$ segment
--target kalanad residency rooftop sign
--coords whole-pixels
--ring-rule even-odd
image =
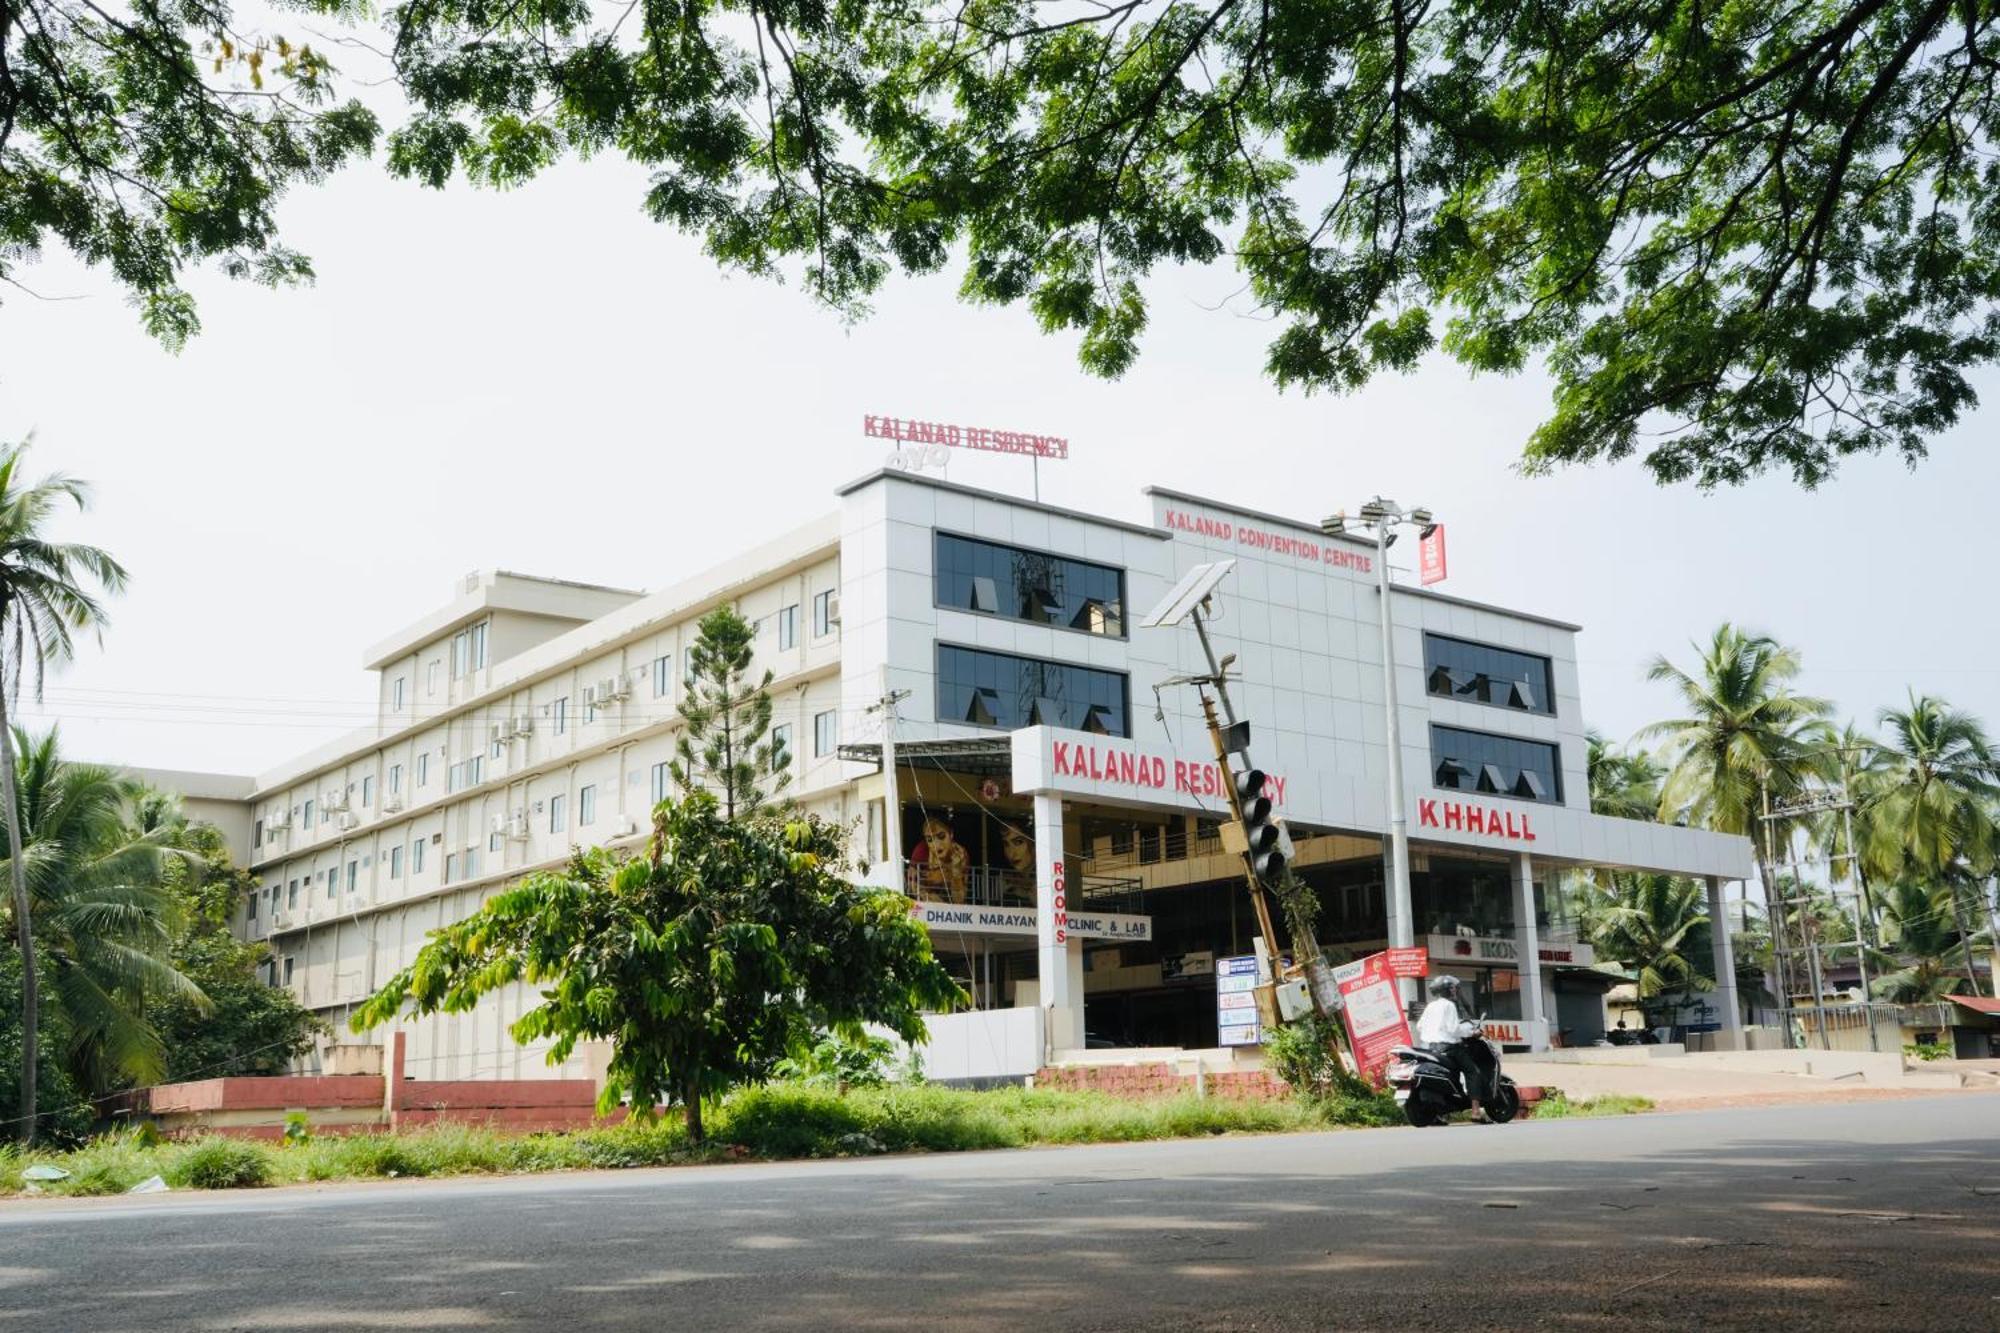
[[[911,445],[936,445],[1042,458],[1065,459],[1069,456],[1069,441],[1063,437],[875,415],[864,415],[865,436]]]

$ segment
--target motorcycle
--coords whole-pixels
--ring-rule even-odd
[[[1436,1052],[1424,1047],[1404,1045],[1393,1049],[1387,1079],[1411,1126],[1426,1127],[1442,1123],[1449,1115],[1471,1109],[1471,1100],[1464,1090],[1457,1070]],[[1486,1042],[1494,1059],[1496,1094],[1486,1100],[1484,1108],[1488,1122],[1503,1124],[1515,1119],[1522,1107],[1515,1082],[1499,1072],[1500,1051],[1496,1043]]]

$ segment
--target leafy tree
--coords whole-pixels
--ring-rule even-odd
[[[173,966],[199,988],[205,1004],[186,994],[171,994],[147,1009],[146,1017],[164,1047],[166,1062],[160,1081],[281,1074],[326,1031],[325,1025],[287,989],[268,984],[258,975],[270,956],[266,943],[239,940],[231,926],[244,899],[258,887],[256,877],[234,865],[222,833],[209,824],[187,821],[176,812],[163,821],[174,830],[172,843],[184,855],[167,861],[164,878],[167,889],[176,899],[181,923],[169,947]]]
[[[319,180],[345,159],[370,151],[379,131],[374,116],[357,102],[332,105],[330,64],[312,45],[239,32],[230,5],[211,0],[102,6],[90,0],[0,0],[0,279],[18,285],[17,262],[54,241],[88,264],[107,268],[136,304],[148,331],[174,348],[199,328],[194,304],[179,282],[184,267],[213,259],[228,274],[278,286],[310,278],[310,262],[276,241],[275,207],[287,186]],[[358,17],[364,9],[350,0],[306,0],[295,7],[333,16]]]
[[[493,187],[517,184],[566,153],[622,152],[650,172],[645,206],[656,219],[701,234],[719,262],[763,273],[796,263],[810,292],[845,312],[859,312],[890,272],[962,267],[961,296],[985,304],[1026,303],[1045,330],[1075,333],[1087,369],[1114,376],[1132,363],[1149,316],[1143,281],[1158,265],[1234,262],[1254,308],[1277,323],[1266,369],[1281,384],[1344,390],[1443,350],[1474,370],[1511,372],[1540,359],[1555,378],[1554,411],[1527,444],[1535,469],[1637,452],[1660,480],[1726,484],[1775,466],[1811,486],[1852,453],[1893,448],[1910,461],[1975,402],[1968,373],[2000,356],[2000,213],[1985,149],[2000,118],[2000,10],[1969,0],[1755,6],[1459,0],[1427,5],[1141,0],[1083,6],[1016,0],[834,4],[754,0],[676,6],[439,0],[392,11],[395,65],[418,113],[389,137],[391,168],[435,185],[461,171]]]
[[[1647,726],[1639,735],[1664,739],[1668,768],[1658,809],[1661,819],[1677,819],[1724,832],[1756,836],[1764,783],[1768,783],[1775,800],[1798,790],[1812,775],[1816,758],[1811,746],[1812,728],[1831,708],[1825,701],[1795,694],[1790,687],[1801,669],[1798,654],[1765,635],[1748,633],[1726,623],[1718,627],[1691,673],[1658,656],[1648,670],[1648,679],[1670,683],[1680,697],[1686,715]]]
[[[77,631],[100,631],[106,619],[95,590],[113,594],[124,587],[125,570],[106,552],[88,545],[52,541],[46,532],[63,501],[87,508],[88,484],[60,474],[30,482],[22,473],[26,442],[0,447],[0,806],[6,826],[14,934],[21,954],[23,1051],[17,1101],[22,1138],[34,1141],[39,1053],[41,968],[37,964],[30,868],[23,856],[27,830],[23,792],[17,791],[13,725],[9,719],[25,682],[39,701],[45,666],[70,661]]]
[[[1593,941],[1605,955],[1636,972],[1638,994],[1642,1002],[1668,994],[1686,995],[1712,989],[1715,983],[1693,959],[1688,940],[1697,927],[1709,925],[1704,888],[1696,881],[1667,875],[1635,874],[1617,876],[1610,889],[1612,900],[1601,910]]]
[[[167,1067],[165,1047],[148,1018],[149,1004],[172,996],[205,1010],[209,1003],[196,985],[173,965],[172,945],[179,923],[178,903],[164,885],[164,867],[174,855],[170,827],[136,828],[131,820],[141,788],[107,768],[62,760],[55,730],[39,738],[16,731],[11,748],[18,752],[15,783],[25,847],[20,860],[29,889],[37,961],[50,978],[65,1073],[73,1086],[88,1097],[159,1077]]]
[[[822,1033],[857,1042],[870,1022],[888,1028],[906,1041],[922,1040],[924,1011],[953,1008],[965,998],[932,955],[929,938],[898,893],[858,889],[839,877],[841,850],[836,831],[815,818],[729,820],[708,792],[657,806],[647,855],[626,861],[603,849],[580,852],[563,872],[537,875],[491,899],[479,913],[442,931],[352,1019],[357,1032],[391,1020],[409,1003],[417,1013],[468,1011],[481,996],[521,979],[542,986],[541,1001],[510,1028],[517,1040],[552,1039],[551,1064],[566,1058],[580,1039],[609,1039],[614,1044],[600,1111],[627,1099],[636,1115],[650,1116],[657,1105],[679,1101],[692,1139],[702,1138],[702,1103],[739,1084],[767,1079],[787,1056],[803,1060]]]
[[[1961,990],[1965,980],[1951,973],[1948,961],[1951,952],[1960,942],[1960,933],[1953,928],[1949,889],[1929,888],[1910,879],[1891,882],[1882,898],[1887,970],[1873,982],[1879,997],[1900,1004],[1940,1003]]]
[[[709,612],[699,623],[697,640],[692,644],[690,677],[679,712],[683,723],[670,772],[685,794],[704,789],[717,795],[725,820],[753,813],[790,784],[789,760],[768,737],[773,708],[768,688],[775,675],[769,669],[752,685],[755,628],[732,608],[724,606]],[[771,783],[768,794],[761,784],[768,778]]]

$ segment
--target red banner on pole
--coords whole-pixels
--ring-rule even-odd
[[[1420,583],[1427,586],[1443,581],[1447,576],[1447,564],[1444,525],[1435,523],[1420,537]]]
[[[1388,953],[1377,953],[1335,970],[1334,976],[1342,997],[1342,1011],[1357,1065],[1362,1076],[1380,1087],[1393,1048],[1410,1043],[1411,1036]]]

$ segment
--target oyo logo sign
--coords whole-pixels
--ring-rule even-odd
[[[1066,874],[1064,859],[1058,856],[1051,864],[1053,891],[1053,939],[1058,946],[1064,944],[1067,938],[1068,918],[1066,908]]]
[[[1419,826],[1450,831],[1460,831],[1522,842],[1537,841],[1526,811],[1488,809],[1471,803],[1421,798],[1418,802]]]

